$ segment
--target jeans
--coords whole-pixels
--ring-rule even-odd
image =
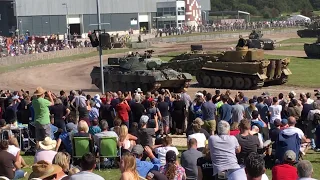
[[[53,139],[55,139],[54,135],[58,130],[59,129],[55,126],[51,124],[50,123],[51,131],[51,136],[50,134],[51,139],[55,140]]]
[[[24,178],[24,176],[25,172],[22,170],[20,169],[15,171],[15,175],[14,179],[20,179]]]

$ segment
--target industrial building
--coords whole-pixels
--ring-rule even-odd
[[[10,32],[15,32],[18,28],[20,33],[28,32],[32,35],[67,34],[67,26],[72,34],[82,34],[97,29],[97,9],[96,0],[0,0],[0,35],[8,36]],[[152,28],[162,28],[175,26],[175,27],[192,22],[197,25],[207,18],[207,15],[210,10],[210,0],[100,0],[100,4],[101,22],[103,23],[102,28],[108,32],[123,31],[127,31],[130,29],[137,30],[144,26],[148,30]]]

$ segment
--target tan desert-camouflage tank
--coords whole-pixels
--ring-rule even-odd
[[[242,47],[244,48],[239,48],[235,51],[230,51],[214,54],[208,54],[200,50],[180,55],[174,58],[165,64],[161,64],[162,68],[171,68],[180,71],[189,73],[195,76],[200,86],[211,88],[240,89],[248,90],[251,89],[256,89],[262,87],[266,82],[269,85],[283,84],[287,82],[289,74],[292,74],[288,67],[290,60],[289,58],[279,59],[264,59],[264,50],[254,49],[248,49],[248,47]],[[201,49],[199,44],[196,49]]]

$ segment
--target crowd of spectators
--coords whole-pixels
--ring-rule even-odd
[[[206,91],[200,91],[193,95],[188,94],[188,89],[184,89],[181,93],[172,93],[168,90],[162,89],[153,93],[149,92],[143,93],[140,88],[133,92],[109,92],[105,94],[92,96],[81,91],[70,91],[69,96],[64,90],[58,95],[39,87],[32,93],[25,91],[1,91],[1,105],[0,114],[3,118],[0,123],[1,132],[7,132],[7,138],[2,137],[0,145],[0,175],[9,178],[21,178],[27,176],[23,169],[28,166],[20,154],[20,147],[13,129],[21,123],[34,127],[36,146],[36,151],[29,179],[35,178],[42,179],[64,179],[79,180],[92,178],[99,180],[104,178],[94,173],[95,168],[115,166],[121,169],[121,180],[153,179],[158,180],[194,180],[229,179],[238,180],[269,179],[265,173],[266,168],[272,169],[272,180],[312,179],[313,171],[312,164],[308,161],[301,159],[310,146],[314,151],[318,151],[320,147],[320,92],[315,93],[316,100],[310,93],[301,93],[299,97],[293,90],[288,95],[280,94],[273,96],[266,92],[258,96],[248,97],[242,92],[233,95],[228,89],[224,94],[216,89],[214,95]],[[104,137],[116,138],[120,158],[99,158],[100,140]],[[77,160],[70,164],[73,157],[73,137],[86,137],[90,139],[90,151]],[[181,153],[172,143],[172,134],[181,135],[185,133],[188,149]],[[183,142],[183,137],[179,136]]]

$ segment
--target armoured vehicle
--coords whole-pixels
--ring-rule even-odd
[[[108,65],[104,66],[104,79],[105,87],[106,91],[133,91],[138,88],[141,88],[142,91],[154,91],[161,88],[169,89],[176,92],[180,92],[183,88],[188,87],[190,82],[192,78],[191,74],[187,73],[181,73],[176,71],[172,69],[159,69],[162,62],[158,59],[152,58],[150,54],[146,52],[145,56],[134,55],[130,54],[131,55],[121,58],[108,58]],[[101,86],[101,82],[100,67],[94,67],[90,75],[92,80],[92,84],[95,84],[100,90]]]
[[[318,36],[318,38],[316,42],[311,44],[309,44],[305,43],[304,46],[304,50],[306,54],[309,58],[320,58],[320,36]]]
[[[313,22],[309,25],[308,25],[306,29],[300,30],[297,31],[298,36],[302,38],[310,38],[320,36],[320,20],[317,20]]]
[[[276,42],[270,39],[266,38],[261,38],[263,37],[263,33],[262,35],[261,31],[255,32],[255,30],[254,29],[250,35],[249,34],[249,39],[246,40],[249,48],[254,48],[268,50],[274,50],[276,45]]]
[[[185,53],[172,59],[167,63],[162,65],[163,68],[172,68],[183,72],[187,72],[195,76],[200,86],[211,88],[240,89],[248,90],[251,89],[256,89],[262,87],[266,82],[269,85],[282,84],[286,83],[289,75],[292,74],[288,67],[290,60],[289,58],[279,59],[264,59],[264,50],[254,49],[248,49],[248,47],[237,48],[237,51],[230,51],[214,54],[209,54],[200,50],[189,53]]]

